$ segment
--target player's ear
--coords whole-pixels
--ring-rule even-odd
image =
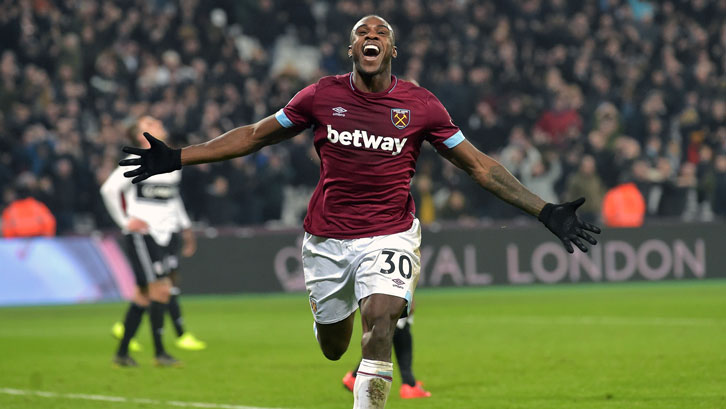
[[[392,53],[392,57],[395,58],[397,57],[397,47],[395,46],[394,45]]]
[[[349,45],[348,48],[348,57],[351,58],[352,58],[352,45]]]

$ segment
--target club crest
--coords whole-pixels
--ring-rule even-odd
[[[410,121],[410,109],[405,109],[395,108],[391,110],[391,120],[394,126],[399,129],[404,129],[409,125]]]

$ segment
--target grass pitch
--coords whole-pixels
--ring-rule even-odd
[[[387,408],[610,409],[726,409],[726,281],[692,282],[434,290],[418,290],[414,338],[414,371],[434,396],[426,400],[401,400],[398,396],[400,378],[396,372]],[[184,368],[154,368],[147,316],[138,337],[146,349],[134,355],[142,367],[130,369],[113,369],[110,362],[117,343],[109,336],[111,324],[122,317],[126,303],[90,305],[0,308],[0,409],[55,408],[65,409],[206,407],[211,408],[352,408],[352,395],[342,387],[341,379],[360,356],[360,329],[356,330],[348,353],[338,363],[325,360],[314,341],[307,298],[302,294],[289,295],[217,297],[181,297],[188,329],[210,344],[206,352],[179,351],[171,345],[173,329],[167,324],[166,338],[169,351],[184,362]]]

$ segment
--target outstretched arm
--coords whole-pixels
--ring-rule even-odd
[[[299,134],[299,130],[283,127],[273,115],[265,118],[254,124],[236,128],[204,143],[183,148],[181,152],[181,165],[187,165],[220,161],[253,153],[268,145],[275,144]]]
[[[145,149],[130,147],[124,147],[122,151],[139,156],[134,158],[124,159],[118,163],[122,166],[139,166],[124,173],[124,177],[133,177],[132,183],[137,183],[155,174],[166,173],[179,169],[184,165],[214,162],[254,153],[265,146],[273,144],[292,137],[299,133],[299,129],[283,127],[274,116],[270,116],[254,124],[236,128],[207,142],[186,147],[182,149],[172,149],[148,133],[143,133],[150,144],[150,149]]]
[[[442,155],[456,166],[465,171],[480,185],[494,194],[501,199],[517,207],[534,216],[538,216],[546,203],[538,196],[530,191],[515,178],[510,172],[494,159],[478,150],[469,141],[465,140],[450,150],[442,152]]]
[[[575,201],[559,204],[547,203],[523,185],[497,161],[481,152],[470,143],[466,139],[450,150],[442,152],[442,155],[458,167],[464,170],[478,183],[501,199],[519,208],[536,217],[553,233],[560,239],[568,252],[573,253],[572,243],[584,252],[588,250],[582,240],[594,245],[598,242],[587,232],[600,233],[600,229],[596,226],[581,221],[576,213],[576,209],[584,203],[585,199],[581,198]]]

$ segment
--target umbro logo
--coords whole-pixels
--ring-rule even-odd
[[[392,280],[395,284],[402,285],[406,283],[402,280],[397,278]]]
[[[345,108],[341,107],[336,107],[331,109],[334,111],[333,116],[336,116],[345,117],[345,113],[348,111]]]

